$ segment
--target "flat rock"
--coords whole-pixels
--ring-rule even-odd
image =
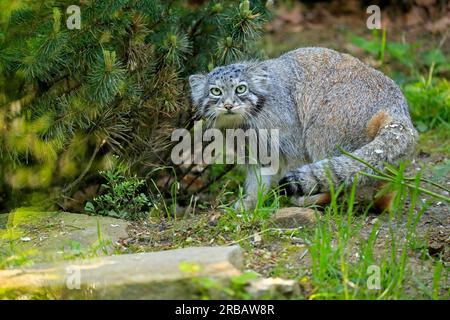
[[[35,262],[51,261],[73,255],[84,253],[100,248],[111,252],[113,246],[120,238],[124,238],[128,235],[126,229],[128,225],[126,221],[109,217],[97,216],[93,216],[64,212],[46,212],[36,211],[26,208],[20,208],[8,214],[7,222],[3,216],[3,228],[0,228],[0,246],[13,239],[16,251],[28,251],[33,250],[37,254],[31,258]]]
[[[247,291],[251,294],[253,299],[262,299],[266,297],[273,297],[277,295],[280,297],[289,298],[300,295],[300,287],[298,282],[294,280],[288,280],[280,278],[264,278],[252,281],[247,289]]]
[[[59,299],[186,299],[195,298],[192,278],[207,277],[222,280],[241,274],[239,270],[243,268],[243,253],[239,245],[230,247],[195,247],[157,252],[132,254],[102,257],[83,261],[36,265],[31,268],[20,269],[0,270],[0,293],[4,293],[8,297],[14,297],[31,298],[44,295],[48,298]]]
[[[274,214],[271,219],[272,223],[279,227],[286,228],[295,228],[305,226],[313,226],[316,224],[316,220],[315,211],[311,209],[307,208],[297,207],[285,207],[287,208],[282,208],[278,210]]]

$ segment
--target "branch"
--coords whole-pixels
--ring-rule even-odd
[[[89,171],[97,154],[101,147],[104,143],[103,142],[97,144],[95,149],[85,169],[84,170],[76,180],[75,180],[68,186],[64,189],[63,188],[62,193],[65,193],[69,191],[81,181]]]

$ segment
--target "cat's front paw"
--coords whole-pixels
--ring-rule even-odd
[[[280,194],[288,196],[303,196],[304,192],[297,176],[297,173],[293,172],[288,172],[279,182],[279,186]]]

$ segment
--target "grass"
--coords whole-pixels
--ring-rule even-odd
[[[286,229],[274,227],[270,218],[274,211],[285,205],[286,199],[273,190],[268,192],[259,189],[257,207],[253,210],[236,211],[229,200],[228,193],[224,192],[217,209],[221,214],[215,225],[210,223],[211,212],[193,217],[170,219],[164,223],[164,231],[148,230],[154,236],[149,243],[151,250],[157,250],[196,245],[230,245],[239,244],[248,254],[246,268],[256,270],[262,276],[280,277],[297,280],[302,288],[301,295],[289,298],[312,299],[449,299],[448,270],[442,256],[431,256],[427,249],[426,235],[417,229],[422,217],[433,202],[432,195],[448,203],[448,198],[426,189],[420,172],[412,178],[405,174],[407,167],[403,164],[396,168],[390,167],[387,171],[377,173],[384,177],[389,177],[390,190],[396,193],[391,211],[375,216],[371,211],[371,206],[362,206],[356,202],[357,183],[349,190],[331,188],[331,203],[320,211],[315,207],[318,222],[315,226]],[[209,281],[195,281],[202,298],[208,298],[208,288],[201,287],[202,282],[213,290],[218,289]],[[234,297],[245,298],[245,286],[241,286],[242,294],[233,291]],[[163,238],[167,241],[162,248],[155,247]],[[139,250],[147,251],[147,245],[143,244]],[[158,221],[154,221],[153,225],[158,228]],[[422,197],[429,199],[423,203]]]
[[[399,299],[423,297],[434,299],[448,298],[448,270],[443,271],[444,262],[438,258],[434,264],[432,281],[426,286],[418,286],[414,281],[415,259],[411,257],[414,253],[418,236],[417,225],[429,204],[418,201],[420,192],[420,175],[415,176],[413,187],[407,187],[403,172],[405,168],[401,167],[391,184],[396,194],[392,210],[379,217],[385,221],[383,228],[379,220],[368,229],[365,223],[369,214],[369,206],[362,212],[358,210],[355,201],[356,182],[348,194],[344,194],[344,190],[331,188],[331,204],[325,207],[317,226],[303,234],[311,259],[311,274],[310,279],[313,289],[307,294],[309,299]],[[278,264],[275,268],[278,275],[291,275],[291,270],[284,270],[282,265]],[[368,284],[372,277],[378,277],[375,282],[380,284],[374,288]],[[433,259],[429,255],[423,264],[433,264]]]
[[[405,293],[407,279],[406,275],[411,272],[408,257],[412,243],[414,239],[417,224],[427,205],[417,206],[418,188],[408,193],[403,184],[404,180],[399,176],[399,183],[395,187],[397,194],[395,198],[393,208],[388,214],[387,220],[388,230],[385,235],[384,246],[380,248],[377,244],[381,233],[380,223],[376,223],[364,234],[361,216],[354,209],[356,182],[346,198],[344,204],[338,204],[337,199],[342,189],[337,190],[331,189],[332,204],[325,208],[323,219],[316,228],[309,248],[311,253],[312,261],[312,280],[316,291],[309,298],[314,299],[320,298],[333,299],[399,299],[408,297]],[[371,269],[378,272],[372,276],[378,277],[379,288],[372,288],[368,283]],[[402,226],[403,211],[405,207],[409,208],[407,212],[406,224]],[[362,214],[362,218],[367,217],[367,208]]]
[[[270,218],[274,211],[286,204],[286,199],[273,190],[266,192],[260,187],[257,205],[254,210],[238,212],[232,208],[229,191],[224,191],[219,197],[217,210],[222,212],[216,224],[210,224],[210,213],[186,217],[162,216],[149,218],[150,224],[158,229],[164,220],[164,231],[149,230],[154,237],[148,247],[133,247],[115,252],[120,253],[165,249],[196,245],[241,245],[248,254],[247,267],[254,269],[262,276],[282,277],[297,280],[302,288],[301,295],[289,298],[312,299],[412,299],[416,298],[449,299],[448,267],[440,255],[432,257],[428,254],[423,233],[418,232],[417,227],[427,209],[432,204],[431,200],[420,201],[424,195],[421,174],[409,177],[405,174],[406,166],[402,166],[377,174],[389,177],[390,189],[396,193],[392,210],[375,217],[369,207],[361,207],[355,202],[356,182],[348,192],[342,188],[331,189],[331,203],[320,211],[315,207],[318,223],[313,227],[285,229],[273,227]],[[8,252],[2,252],[3,268],[24,265],[30,262],[30,256],[16,249],[15,242],[11,240]],[[248,276],[231,282],[230,287],[219,288],[225,297],[245,299],[251,298],[245,290],[252,277]],[[208,280],[197,279],[194,284],[201,298],[210,298],[208,290],[218,290],[217,285]],[[109,244],[103,240],[102,233],[98,230],[98,245],[88,254],[76,254],[77,257],[91,257],[102,253]],[[159,248],[153,244],[167,237],[166,247]],[[77,253],[77,245],[73,244],[73,252]],[[427,194],[428,199],[437,192]],[[441,201],[449,200],[443,197]]]

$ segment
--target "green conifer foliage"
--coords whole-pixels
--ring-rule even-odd
[[[186,77],[191,73],[208,70],[218,65],[241,59],[259,57],[253,42],[259,36],[264,22],[269,17],[263,1],[206,1],[114,0],[50,0],[46,1],[2,0],[0,23],[0,202],[3,209],[36,199],[48,200],[49,194],[55,199],[64,195],[69,196],[90,182],[98,179],[98,171],[113,167],[117,159],[128,164],[129,170],[144,176],[156,166],[170,164],[170,133],[173,128],[188,126],[193,122]],[[80,7],[81,29],[69,29],[66,22],[73,15],[66,10],[72,4]]]

